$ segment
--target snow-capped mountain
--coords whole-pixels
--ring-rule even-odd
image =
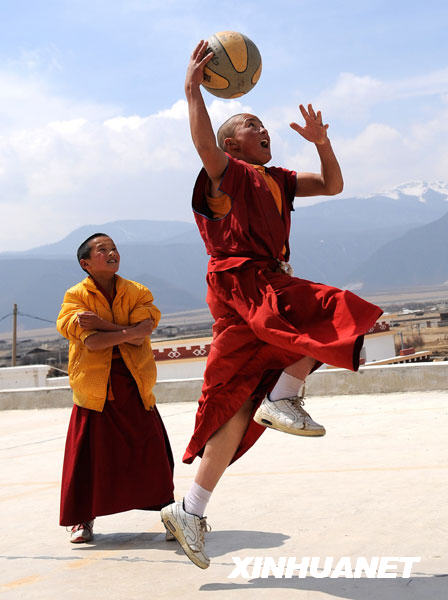
[[[297,276],[343,287],[355,281],[359,293],[424,284],[435,285],[448,281],[448,186],[445,182],[407,182],[387,191],[360,198],[336,198],[306,207],[298,206],[293,214],[290,240],[292,264]],[[122,255],[121,274],[150,286],[163,313],[205,306],[205,277],[207,257],[194,223],[140,221],[121,221],[79,228],[59,242],[20,253],[0,253],[0,277],[4,286],[0,300],[0,315],[9,313],[13,303],[17,303],[22,311],[52,319],[56,318],[65,289],[83,277],[74,254],[79,243],[94,231],[104,231],[114,237]],[[0,331],[10,327],[5,319],[0,325]],[[26,323],[26,327],[41,326],[39,321]]]
[[[423,181],[410,181],[387,190],[374,194],[370,194],[365,198],[370,198],[380,195],[397,200],[404,196],[416,197],[421,203],[426,203],[434,197],[434,193],[439,197],[441,196],[446,201],[448,201],[448,183],[441,181],[430,182],[430,183]]]
[[[297,272],[302,276],[313,280],[328,281],[340,286],[345,286],[348,282],[357,281],[352,278],[355,273],[360,276],[359,268],[371,255],[390,242],[399,238],[411,230],[421,227],[436,221],[448,213],[448,183],[442,182],[429,183],[421,181],[412,181],[400,185],[386,191],[364,197],[346,198],[336,198],[314,205],[297,209],[292,218],[291,247],[292,261]],[[366,286],[375,266],[369,265],[369,270],[364,282]],[[428,265],[429,272],[434,265]],[[376,277],[376,281],[380,282],[380,277]]]

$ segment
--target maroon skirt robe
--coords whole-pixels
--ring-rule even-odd
[[[110,379],[114,399],[106,401],[103,411],[99,412],[74,405],[67,434],[61,490],[60,524],[68,526],[84,522],[99,516],[135,509],[158,510],[173,501],[173,458],[167,433],[156,407],[148,411],[144,408],[135,381],[121,358],[113,358]]]
[[[265,168],[275,180],[282,191],[282,215],[278,212],[274,199],[262,176],[245,162],[230,158],[220,189],[231,197],[231,211],[221,219],[213,219],[208,210],[205,197],[207,177],[203,169],[198,177],[193,195],[193,206],[198,226],[210,256],[207,301],[215,321],[211,348],[204,375],[204,383],[196,417],[195,430],[183,458],[184,462],[189,463],[202,454],[206,441],[233,416],[248,398],[252,397],[254,412],[266,394],[271,391],[283,369],[306,356],[314,358],[318,365],[324,363],[356,371],[359,367],[359,357],[365,333],[371,328],[382,313],[380,308],[347,291],[287,275],[278,269],[278,260],[289,260],[288,244],[290,217],[295,190],[296,174],[283,169]],[[251,420],[233,460],[237,459],[252,446],[265,429]]]

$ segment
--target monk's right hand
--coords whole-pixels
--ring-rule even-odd
[[[204,68],[206,65],[214,56],[213,52],[206,53],[208,46],[207,40],[201,40],[191,55],[187,70],[185,84],[186,89],[191,86],[195,86],[199,87],[204,80]]]

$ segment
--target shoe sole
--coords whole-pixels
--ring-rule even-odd
[[[82,538],[71,540],[70,539],[70,543],[78,544],[83,543],[87,543],[91,541],[92,541],[93,537],[92,538],[86,539]]]
[[[260,415],[256,412],[253,418],[254,421],[260,425],[269,428],[294,435],[302,436],[307,437],[321,437],[326,434],[326,430],[323,428],[319,430],[296,429],[292,429],[287,427],[280,424],[274,424],[269,420]]]
[[[177,528],[174,522],[174,519],[171,520],[171,514],[166,511],[162,508],[161,515],[161,519],[165,527],[172,533],[175,538],[179,543],[182,549],[189,559],[197,566],[202,569],[207,569],[210,563],[204,563],[200,561],[196,555],[190,548],[183,534],[182,530]]]

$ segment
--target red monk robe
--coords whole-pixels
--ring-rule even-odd
[[[229,156],[228,165],[219,189],[231,198],[231,209],[223,218],[214,219],[207,203],[208,175],[202,168],[193,191],[193,208],[197,224],[210,258],[207,276],[208,289],[207,302],[214,319],[213,340],[204,375],[204,383],[197,413],[194,433],[183,457],[184,462],[189,463],[199,456],[210,436],[235,414],[249,396],[254,400],[254,412],[266,394],[271,391],[283,369],[308,355],[318,362],[356,371],[359,367],[359,356],[363,343],[363,337],[382,313],[380,308],[347,291],[308,281],[279,272],[278,260],[289,260],[290,213],[293,208],[296,186],[296,173],[282,168],[266,167],[263,171],[274,180],[281,193],[281,214],[260,168]],[[265,428],[251,420],[232,462],[238,458],[254,444]]]

